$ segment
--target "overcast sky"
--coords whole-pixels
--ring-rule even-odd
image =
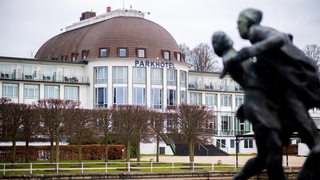
[[[221,30],[229,34],[234,41],[237,49],[250,44],[239,37],[236,27],[236,22],[239,12],[245,8],[252,7],[262,10],[264,15],[261,25],[273,27],[283,32],[291,33],[294,37],[294,42],[299,48],[303,48],[308,44],[315,44],[320,45],[320,0],[0,0],[0,20],[1,24],[0,37],[0,56],[21,57],[30,57],[35,54],[42,44],[54,36],[62,32],[61,29],[74,23],[79,21],[82,12],[93,10],[98,15],[105,13],[107,6],[111,6],[112,10],[125,8],[130,10],[130,6],[134,9],[152,13],[144,17],[166,28],[179,44],[184,43],[191,48],[201,43],[206,43],[210,44],[211,35],[216,31]]]

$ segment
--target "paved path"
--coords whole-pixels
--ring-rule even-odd
[[[224,164],[236,164],[236,157],[234,156],[195,156],[195,163],[217,163],[219,159]],[[160,156],[159,159],[160,162],[189,162],[189,157],[187,156]],[[288,166],[302,166],[306,158],[307,157],[295,156],[288,156]],[[255,156],[239,156],[238,159],[238,165],[242,166],[243,165],[251,158]],[[156,160],[156,156],[144,156],[140,159],[144,161]],[[283,165],[286,166],[286,156],[283,156]]]

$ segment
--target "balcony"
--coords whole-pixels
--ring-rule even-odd
[[[232,136],[245,134],[250,132],[251,131],[239,130],[214,130],[214,135],[219,136]]]
[[[17,80],[43,82],[48,82],[67,83],[83,84],[87,84],[89,83],[89,79],[88,76],[80,76],[74,75],[70,76],[62,75],[56,75],[55,73],[52,75],[37,73],[18,73],[15,71],[11,72],[0,72],[0,79],[5,80]]]

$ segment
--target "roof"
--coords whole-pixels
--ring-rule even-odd
[[[108,48],[110,52],[109,57],[112,58],[117,58],[117,48],[128,48],[128,57],[137,58],[137,48],[142,48],[146,49],[146,54],[147,58],[162,59],[162,50],[170,51],[170,56],[173,57],[175,52],[180,52],[179,48],[175,40],[168,31],[159,25],[149,20],[140,17],[130,16],[118,16],[72,30],[64,32],[50,39],[40,47],[35,57],[36,59],[49,60],[59,60],[61,56],[69,55],[69,61],[72,53],[76,53],[81,56],[81,51],[88,51],[87,58],[99,58],[99,48]]]

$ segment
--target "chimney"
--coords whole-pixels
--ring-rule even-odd
[[[82,14],[80,18],[80,21],[91,18],[96,16],[96,13],[94,12],[90,12],[89,11],[82,13]]]
[[[111,7],[109,6],[107,6],[107,13],[111,12]]]

